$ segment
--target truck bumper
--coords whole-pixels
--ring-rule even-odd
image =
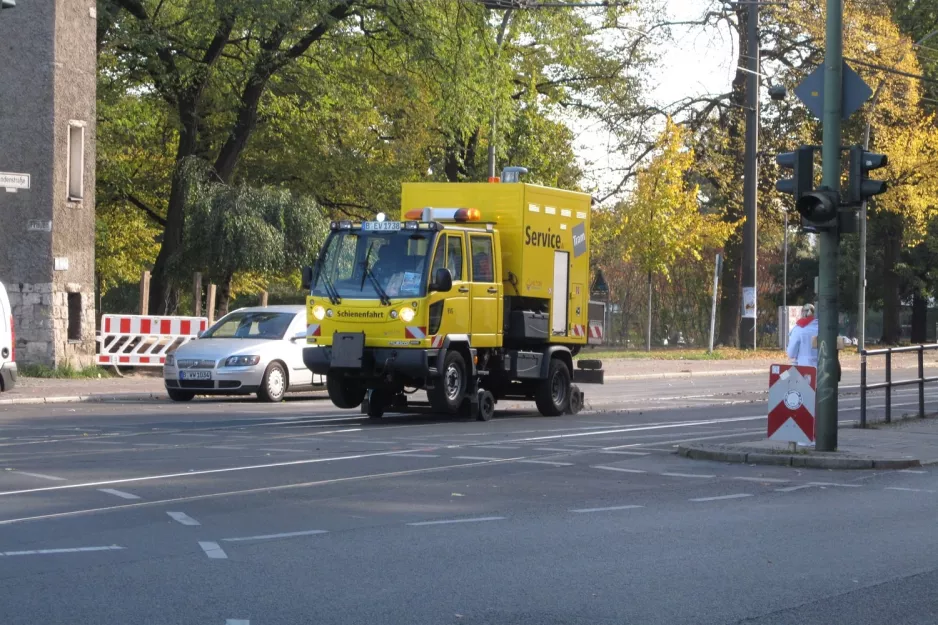
[[[14,388],[17,382],[18,372],[16,363],[11,362],[0,366],[0,390],[8,391]]]
[[[431,373],[439,350],[383,348],[374,348],[366,347],[361,350],[360,364],[349,363],[348,354],[342,354],[330,347],[306,347],[303,353],[304,363],[313,373],[321,375],[340,371],[346,375],[368,379],[397,375],[419,380],[426,379]]]

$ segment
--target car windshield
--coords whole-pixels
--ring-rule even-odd
[[[427,285],[428,260],[435,233],[427,231],[366,232],[350,230],[333,232],[325,244],[321,258],[321,269],[317,272],[311,291],[313,296],[330,297],[330,289],[341,298],[362,299],[409,297],[420,297],[425,294]]]
[[[234,312],[227,315],[220,320],[200,338],[206,339],[221,338],[256,339],[282,339],[291,323],[295,315],[290,313],[259,311],[255,312]]]

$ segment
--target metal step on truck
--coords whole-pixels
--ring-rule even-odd
[[[407,395],[424,389],[435,412],[491,420],[498,399],[533,400],[542,415],[576,414],[584,404],[580,384],[603,384],[602,362],[574,358],[583,347],[602,342],[605,303],[589,301],[590,195],[518,182],[524,168],[506,168],[501,181],[489,183],[404,183],[400,220],[390,220],[380,214],[371,222],[335,221],[314,266],[303,269],[303,283],[307,290],[308,333],[303,362],[315,373],[326,376],[329,397],[339,409],[357,408],[376,420],[389,410],[401,411],[407,408]]]

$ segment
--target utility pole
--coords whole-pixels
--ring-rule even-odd
[[[742,309],[740,327],[740,347],[757,349],[757,213],[758,191],[758,133],[760,117],[760,59],[759,0],[754,0],[747,3],[747,92],[744,166],[744,184],[743,195],[745,220],[743,234]]]
[[[838,285],[837,280],[839,241],[839,228],[823,229],[819,234],[819,321],[816,422],[816,444],[818,451],[835,451],[837,447],[838,427],[838,388],[840,376],[837,345],[838,323]],[[822,184],[829,189],[840,190],[841,174],[840,160],[843,70],[843,0],[827,0],[826,35],[824,70],[823,134],[822,147]]]

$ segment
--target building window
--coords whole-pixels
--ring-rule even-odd
[[[84,123],[73,122],[69,124],[68,143],[68,199],[72,201],[79,201],[83,200],[84,182]]]
[[[82,337],[81,334],[81,324],[82,302],[80,293],[68,293],[67,298],[68,309],[67,328],[67,337],[69,341],[80,341]]]

